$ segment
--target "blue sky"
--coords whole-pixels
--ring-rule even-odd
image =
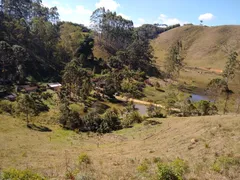
[[[203,20],[203,24],[211,26],[229,24],[240,24],[240,0],[67,0],[43,0],[43,4],[48,7],[57,6],[60,14],[60,19],[66,21],[71,21],[77,23],[86,24],[84,25],[89,26],[90,22],[90,17],[92,13],[96,8],[100,7],[104,7],[111,10],[116,12],[121,15],[125,18],[133,20],[135,26],[139,26],[146,23],[162,23],[170,25],[178,23],[182,24],[187,23],[199,24],[201,18]]]

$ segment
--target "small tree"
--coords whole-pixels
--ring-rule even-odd
[[[238,54],[235,52],[231,51],[229,54],[228,61],[227,60],[226,65],[222,75],[225,80],[227,84],[228,87],[229,81],[230,80],[231,80],[235,77],[235,73],[237,69],[239,69],[240,64],[238,60],[237,61]],[[229,100],[231,91],[227,90],[225,96],[226,94],[225,100],[223,112],[225,114],[227,112],[227,108],[228,100]]]
[[[170,91],[170,93],[169,91],[165,98],[165,108],[167,112],[167,114],[171,114],[172,112],[172,107],[173,109],[175,105],[178,100],[177,95],[174,91]]]
[[[171,46],[165,59],[165,67],[166,73],[167,73],[169,77],[176,77],[179,73],[181,69],[182,69],[184,65],[183,64],[183,59],[184,61],[182,50],[183,48],[182,43],[181,41],[177,41],[174,45]]]
[[[64,128],[72,130],[79,129],[82,124],[82,121],[78,112],[74,111],[72,111],[69,107],[69,103],[66,99],[62,101],[64,102],[63,103],[61,107],[60,108],[60,112],[61,112],[59,120],[60,124],[62,124],[62,125]]]
[[[216,79],[212,79],[207,86],[206,93],[213,99],[213,103],[215,104],[217,100],[221,93],[229,91],[228,90],[228,86],[226,81],[222,79],[218,78],[214,78]]]
[[[29,124],[29,117],[30,115],[35,113],[35,103],[33,98],[28,94],[24,94],[20,96],[17,103],[17,107],[19,111],[20,112],[24,113],[26,115],[27,125]]]
[[[228,84],[230,79],[231,81],[235,76],[235,72],[239,67],[239,61],[237,60],[238,54],[236,52],[232,52],[229,54],[228,61],[226,63],[225,68],[222,75],[223,77],[224,78],[225,78],[227,84]]]

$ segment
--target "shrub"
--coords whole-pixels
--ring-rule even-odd
[[[37,115],[41,112],[44,112],[49,110],[49,107],[45,104],[44,103],[42,100],[42,98],[39,94],[35,93],[32,93],[31,96],[32,100],[33,98],[34,104],[34,109],[35,115]]]
[[[64,128],[72,130],[79,129],[81,127],[83,123],[82,124],[82,119],[80,117],[79,113],[75,111],[73,111],[69,108],[67,103],[65,104],[64,104],[60,107],[60,111],[61,113],[59,119],[59,123],[63,125]]]
[[[137,171],[140,173],[146,173],[149,167],[148,168],[148,163],[146,160],[144,161],[137,167]]]
[[[118,113],[116,109],[110,110],[112,109],[110,109],[105,112],[105,113],[102,117],[102,121],[98,130],[98,132],[102,133],[106,133],[110,132],[114,130],[118,130],[120,127],[120,123],[121,125],[120,119]]]
[[[83,154],[80,154],[78,158],[78,162],[79,164],[83,164],[88,165],[86,164],[91,164],[91,161],[89,157],[86,153],[81,153]]]
[[[31,170],[22,170],[24,171],[14,169],[10,169],[10,170],[3,171],[1,180],[45,180],[47,179],[43,177],[30,171]]]
[[[183,176],[186,172],[188,168],[187,164],[182,160],[178,158],[170,163],[166,164],[167,163],[159,163],[158,166],[158,179],[161,180],[183,180]]]
[[[45,92],[41,94],[41,97],[45,100],[52,98],[54,96],[49,92]]]
[[[148,116],[151,118],[164,118],[165,117],[161,111],[161,108],[160,107],[156,107],[156,106],[151,105],[147,108],[148,114]]]
[[[208,115],[208,113],[210,109],[210,102],[205,100],[202,100],[196,103],[196,105],[198,110],[200,114],[204,116],[204,115]]]
[[[80,129],[80,131],[84,131],[86,132],[88,131],[97,132],[99,128],[102,121],[102,120],[100,116],[97,112],[93,111],[91,112],[90,112],[82,118],[83,124],[83,125]]]
[[[125,127],[129,127],[135,123],[140,123],[144,120],[142,116],[140,115],[138,111],[133,111],[129,113],[124,118],[122,122],[122,126]]]
[[[176,176],[174,172],[170,166],[162,163],[159,163],[158,166],[158,180],[179,180],[177,176]]]
[[[8,114],[13,114],[14,112],[14,108],[13,103],[7,100],[3,100],[1,101],[0,102],[0,110],[3,112],[10,113]]]
[[[197,109],[200,114],[200,115],[204,116],[207,115],[214,115],[218,113],[218,110],[216,106],[212,104],[208,101],[204,100],[202,100],[196,103],[196,105]]]

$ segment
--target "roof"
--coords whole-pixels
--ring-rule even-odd
[[[48,83],[48,86],[52,88],[59,87],[63,86],[59,83]]]
[[[33,91],[38,89],[38,87],[36,86],[32,86],[34,87],[25,87],[24,89],[27,91]]]
[[[6,99],[16,99],[17,95],[15,94],[11,94],[4,97]]]

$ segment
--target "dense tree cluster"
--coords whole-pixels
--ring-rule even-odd
[[[154,24],[143,24],[143,25],[135,29],[135,30],[139,37],[146,39],[153,39],[155,38],[160,34],[169,30],[173,29],[177,27],[180,27],[180,24],[173,25],[167,26],[168,25]]]
[[[1,58],[1,81],[8,80],[14,82],[24,80],[27,76],[31,76],[38,80],[56,79],[60,79],[60,73],[64,68],[66,63],[69,62],[78,47],[85,37],[89,32],[88,29],[81,25],[63,22],[59,22],[59,15],[56,7],[50,8],[43,6],[41,0],[2,0],[0,4],[0,38],[1,44],[0,48]]]

